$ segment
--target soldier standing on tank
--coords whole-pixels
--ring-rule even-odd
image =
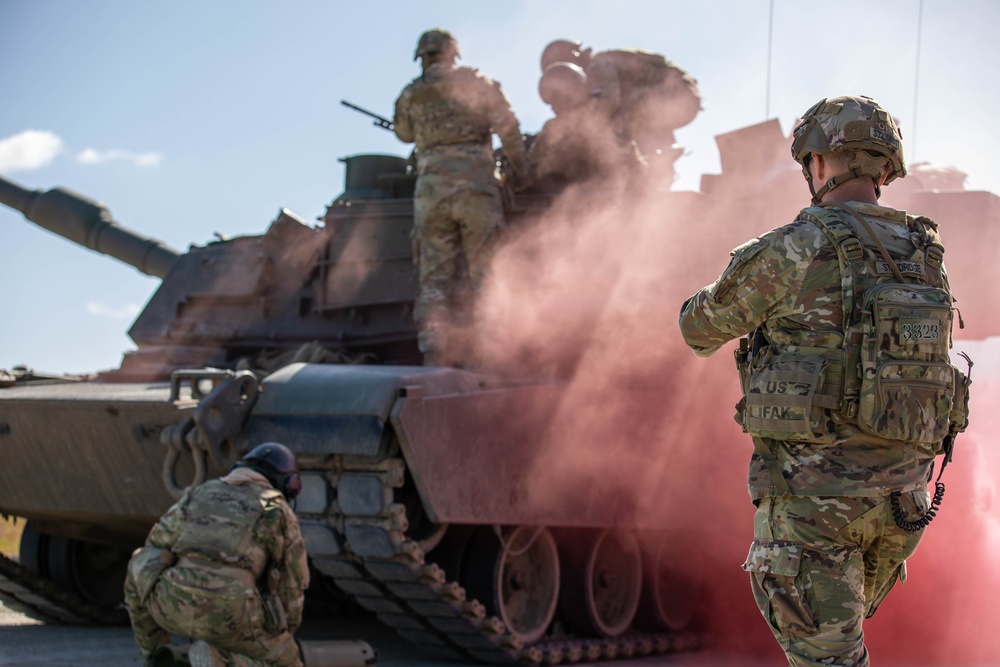
[[[571,184],[584,182],[597,178],[603,179],[626,178],[641,174],[646,165],[634,141],[621,135],[601,104],[584,71],[576,64],[559,62],[548,66],[539,83],[539,95],[552,109],[555,117],[547,121],[533,140],[528,151],[529,178],[532,189],[544,192],[558,192]]]
[[[877,609],[897,581],[905,580],[905,560],[913,553],[941,498],[931,503],[927,488],[936,454],[950,454],[952,439],[967,424],[968,378],[947,360],[951,341],[951,293],[942,262],[943,250],[935,223],[878,204],[881,186],[906,174],[899,132],[890,115],[871,98],[846,96],[823,100],[807,111],[793,135],[792,154],[808,181],[814,206],[800,212],[797,219],[733,250],[730,265],[719,278],[683,303],[679,323],[686,342],[699,356],[709,356],[730,340],[747,334],[736,354],[744,396],[736,417],[754,441],[748,485],[756,509],[753,544],[745,564],[758,607],[792,666],[870,665],[861,623]],[[891,306],[899,298],[911,308]]]
[[[526,175],[525,150],[518,123],[499,84],[475,69],[455,66],[460,53],[456,39],[447,31],[433,28],[420,35],[414,57],[421,59],[422,73],[402,90],[395,104],[394,130],[399,140],[415,143],[418,175],[415,192],[414,259],[419,271],[419,289],[413,314],[420,328],[418,341],[426,365],[438,363],[444,346],[443,331],[455,312],[463,312],[467,304],[460,303],[461,282],[474,294],[485,275],[505,221],[501,188],[502,182],[493,153],[492,134],[499,135],[512,173],[503,175],[517,183]],[[462,255],[468,277],[459,276]]]
[[[541,55],[542,75],[553,63],[566,62],[578,65],[585,71],[599,106],[614,121],[617,130],[630,140],[634,140],[656,176],[670,182],[674,180],[673,164],[683,151],[676,143],[674,131],[690,123],[701,109],[701,99],[696,80],[678,66],[662,55],[641,50],[621,49],[594,53],[579,42],[560,39],[548,44]]]
[[[169,644],[169,633],[194,639],[188,657],[193,667],[254,666],[301,667],[300,650],[292,636],[302,621],[305,591],[309,583],[307,557],[297,518],[288,503],[302,490],[298,463],[292,451],[277,443],[265,443],[249,451],[226,476],[190,489],[163,516],[151,530],[145,545],[130,559],[125,587],[125,600],[141,655],[147,661],[157,648]]]

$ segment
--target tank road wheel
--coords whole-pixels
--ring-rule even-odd
[[[123,589],[130,552],[122,548],[60,536],[50,536],[48,546],[48,570],[50,578],[61,588],[75,593],[88,602],[102,608],[112,608],[123,602]]]
[[[642,583],[642,558],[637,539],[633,533],[607,530],[593,531],[573,531],[562,533],[560,543],[562,578],[559,611],[569,627],[583,636],[616,637],[627,630],[635,617],[640,599]]]
[[[560,565],[556,543],[549,530],[543,527],[516,527],[508,536],[501,538],[490,529],[482,529],[473,537],[467,551],[460,583],[466,588],[468,598],[476,599],[486,607],[487,612],[500,618],[512,633],[526,643],[535,642],[544,635],[555,614],[559,594],[560,578]]]
[[[646,545],[642,548],[643,568],[643,583],[641,600],[636,619],[636,625],[643,629],[655,632],[674,630],[680,630],[687,626],[694,614],[697,591],[696,585],[675,567],[672,553],[665,539],[657,543]]]
[[[443,570],[448,581],[459,581],[462,576],[462,566],[465,561],[469,545],[475,532],[475,526],[461,525],[448,525],[445,533],[434,549],[427,554],[427,560],[436,564]]]
[[[27,521],[23,530],[19,547],[19,563],[27,570],[44,577],[48,576],[48,565],[47,560],[49,536],[37,530],[36,525],[33,521]]]

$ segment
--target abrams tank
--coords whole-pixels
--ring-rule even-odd
[[[127,620],[121,604],[125,564],[155,521],[185,488],[226,472],[242,453],[264,441],[280,441],[298,454],[304,486],[296,505],[315,578],[309,596],[325,593],[369,614],[425,650],[446,658],[494,663],[578,661],[684,650],[697,646],[699,637],[685,630],[693,607],[669,561],[670,527],[638,510],[611,485],[581,485],[574,495],[538,493],[552,484],[538,460],[566,386],[560,375],[487,372],[421,365],[411,307],[417,284],[410,239],[413,180],[402,157],[362,155],[346,159],[346,187],[315,228],[283,209],[263,234],[215,241],[181,253],[117,225],[104,206],[68,190],[31,191],[0,178],[0,201],[47,229],[163,280],[128,332],[136,346],[117,368],[88,378],[39,377],[22,370],[6,374],[0,393],[0,439],[5,455],[0,474],[0,513],[27,519],[17,560],[0,557],[0,596],[7,605],[38,618],[73,623],[121,623]],[[541,195],[521,198],[514,218],[528,221],[551,202]]]

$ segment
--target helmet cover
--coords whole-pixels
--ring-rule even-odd
[[[234,468],[246,467],[254,470],[265,476],[275,488],[281,491],[290,502],[300,493],[302,486],[299,465],[294,453],[282,444],[274,442],[268,442],[254,447],[235,464]]]
[[[554,41],[547,45],[543,51],[541,58],[541,68],[543,73],[553,64],[559,62],[565,62],[574,64],[582,67],[585,66],[590,54],[591,50],[582,48],[582,42],[561,39]]]
[[[821,100],[802,115],[802,122],[795,129],[791,150],[793,158],[806,170],[806,164],[809,154],[813,152],[820,154],[844,151],[868,151],[876,153],[887,159],[891,168],[885,182],[887,184],[906,175],[901,134],[893,118],[874,99],[864,96],[841,96]]]
[[[582,68],[572,63],[566,62],[556,62],[546,68],[539,82],[539,92],[541,99],[554,108],[574,108],[586,102],[591,96],[591,91],[586,74]]]
[[[457,41],[449,31],[439,28],[434,28],[424,32],[420,37],[415,51],[414,60],[418,59],[421,56],[441,52],[449,42],[453,46],[456,56],[461,57],[458,47]]]

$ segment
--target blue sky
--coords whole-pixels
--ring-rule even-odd
[[[701,174],[720,170],[713,136],[776,116],[787,133],[796,116],[822,97],[858,93],[874,96],[902,122],[908,159],[955,165],[969,175],[967,187],[1000,192],[1000,143],[993,125],[1000,102],[1000,51],[994,31],[1000,23],[1000,4],[990,0],[924,0],[918,79],[918,0],[859,1],[775,0],[770,93],[767,69],[769,0],[530,2],[287,2],[170,2],[0,0],[0,175],[31,188],[67,187],[105,203],[119,222],[181,249],[208,241],[215,235],[260,234],[283,206],[312,222],[344,187],[341,157],[362,153],[407,154],[410,148],[338,103],[343,98],[388,116],[400,88],[419,71],[411,56],[420,31],[438,25],[451,29],[460,41],[464,64],[478,67],[501,82],[526,132],[537,131],[550,113],[537,94],[540,50],[554,38],[577,38],[596,48],[643,48],[665,54],[698,78],[705,111],[677,137],[690,153],[678,163],[678,189],[697,189]],[[111,259],[72,246],[6,209],[0,211],[0,369],[23,363],[48,372],[83,372],[115,367],[133,345],[124,332],[159,282]]]

